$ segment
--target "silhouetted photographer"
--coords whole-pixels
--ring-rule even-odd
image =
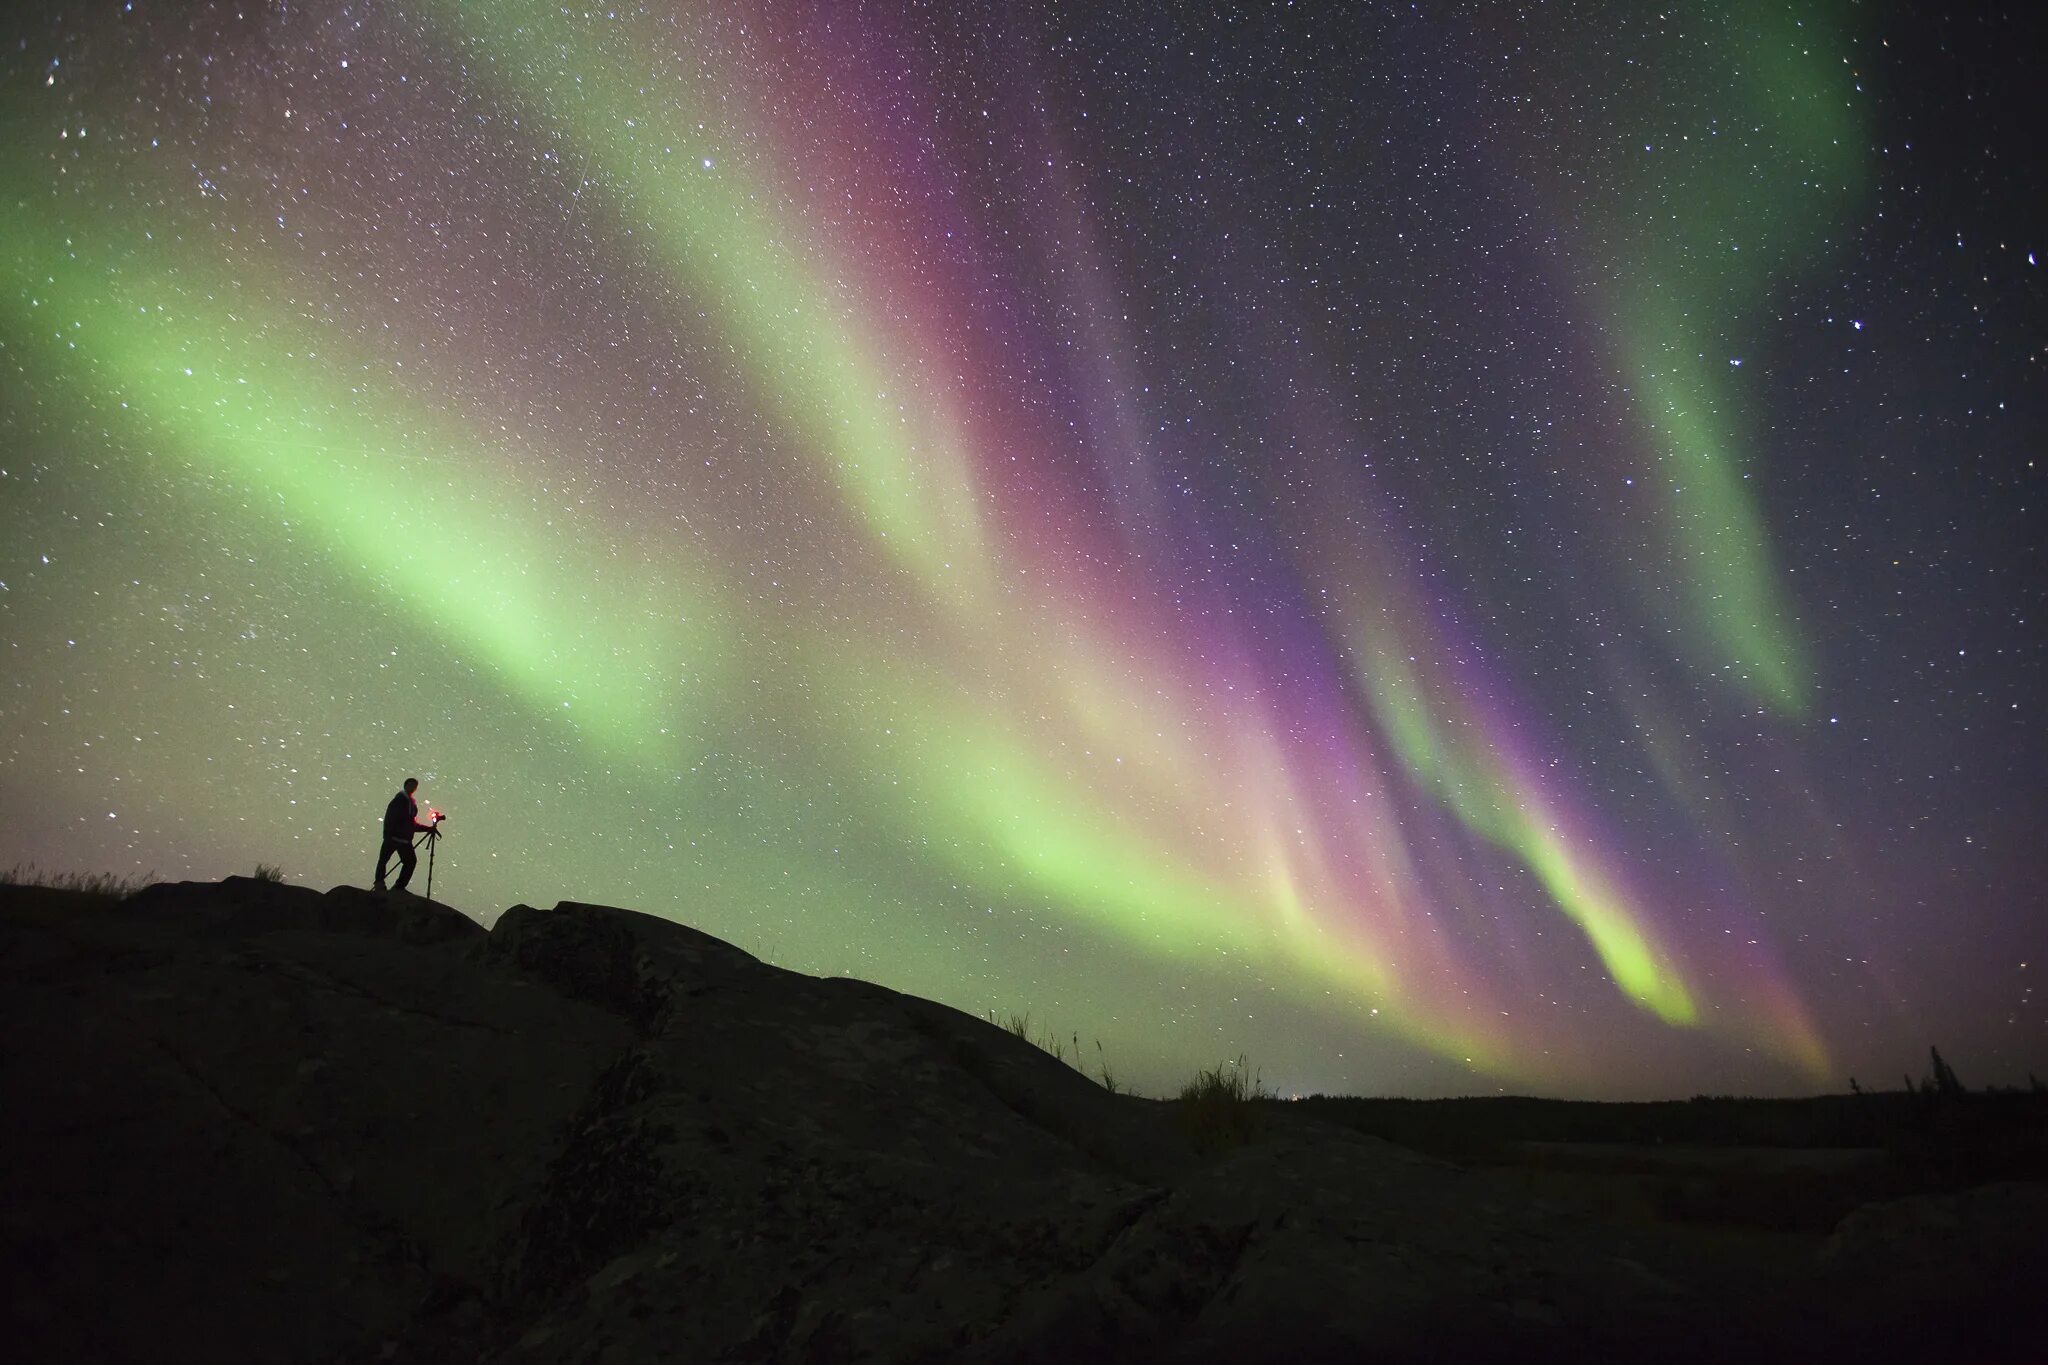
[[[409,777],[388,805],[384,817],[382,848],[376,869],[375,890],[386,890],[386,872],[391,856],[396,853],[400,861],[400,872],[394,890],[405,890],[417,863],[414,835],[423,832],[431,841],[439,837],[439,825],[447,818],[437,810],[429,810],[429,821],[421,821],[413,793],[418,785],[418,779]]]

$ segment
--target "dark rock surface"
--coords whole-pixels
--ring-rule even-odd
[[[1273,1105],[1254,1144],[1203,1158],[1164,1103],[1111,1094],[1039,1049],[960,1011],[861,982],[794,975],[682,925],[604,906],[513,907],[489,934],[457,912],[414,897],[230,881],[157,886],[121,904],[37,889],[0,888],[0,1266],[0,1329],[14,1359],[401,1360],[1500,1360],[1790,1358],[1827,1350],[1940,1355],[1943,1312],[1975,1314],[1974,1358],[2024,1357],[2029,1308],[1986,1326],[2008,1288],[2040,1265],[2044,1191],[2027,1185],[1857,1211],[1832,1239],[1727,1250],[1498,1173],[1449,1165]]]

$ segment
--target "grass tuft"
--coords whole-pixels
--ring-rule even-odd
[[[258,862],[252,875],[255,880],[271,883],[282,883],[284,879],[284,874],[280,866],[273,864]]]
[[[1085,1055],[1076,1032],[1063,1041],[1048,1030],[1040,1037],[1033,1036],[1031,1015],[1027,1012],[1001,1016],[992,1008],[986,1017],[992,1023],[1021,1040],[1031,1043],[1084,1075],[1089,1074],[1084,1062]],[[1099,1038],[1094,1041],[1098,1055],[1097,1068],[1101,1085],[1111,1094],[1135,1093],[1120,1081],[1109,1066]]]
[[[1256,1072],[1248,1072],[1244,1055],[1201,1073],[1182,1086],[1175,1100],[1177,1117],[1197,1152],[1205,1155],[1245,1146],[1258,1139],[1264,1123],[1259,1102],[1270,1098]]]
[[[1096,1043],[1100,1081],[1104,1089],[1112,1095],[1123,1093],[1125,1088],[1117,1078],[1108,1064],[1099,1039]]]
[[[157,880],[154,872],[137,876],[108,873],[49,872],[28,861],[0,871],[0,885],[66,891],[115,901],[126,900]]]

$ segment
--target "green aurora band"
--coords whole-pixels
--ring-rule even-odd
[[[294,321],[271,301],[290,296],[282,281],[226,271],[199,272],[169,244],[133,233],[125,251],[73,234],[22,200],[6,203],[8,301],[19,334],[41,344],[46,356],[145,441],[166,441],[184,460],[238,482],[282,529],[300,525],[318,534],[335,562],[352,567],[362,588],[403,605],[437,635],[465,643],[527,704],[543,710],[570,709],[595,742],[612,753],[665,761],[651,737],[675,733],[677,682],[720,658],[715,591],[621,545],[595,520],[565,525],[506,511],[503,484],[493,486],[489,509],[431,468],[479,452],[444,419],[377,394],[373,378],[347,385],[335,375],[372,372],[310,335],[291,336]],[[517,479],[515,461],[497,465],[500,479]],[[616,625],[631,620],[659,628],[622,632]],[[247,323],[265,317],[262,344]]]
[[[1004,506],[978,472],[996,453],[957,416],[972,405],[915,325],[880,318],[882,289],[813,225],[776,212],[779,182],[725,149],[746,104],[715,17],[622,22],[522,1],[431,5],[432,24],[498,97],[563,137],[592,187],[584,211],[638,241],[741,359],[748,389],[824,521],[804,600],[785,606],[753,576],[741,532],[640,543],[599,512],[556,512],[515,446],[486,440],[292,308],[299,286],[284,266],[207,261],[197,217],[183,234],[94,225],[15,192],[4,199],[7,336],[68,383],[79,427],[103,422],[155,461],[179,461],[249,499],[245,523],[289,544],[300,530],[365,593],[395,606],[421,634],[456,643],[535,724],[564,732],[579,761],[648,806],[701,810],[688,884],[665,892],[703,920],[699,891],[731,903],[831,903],[899,945],[891,984],[958,996],[957,953],[917,943],[923,898],[1042,907],[1100,943],[1230,978],[1247,963],[1280,969],[1295,1002],[1354,1021],[1373,1020],[1440,1054],[1523,1080],[1570,1075],[1559,1036],[1497,1024],[1514,993],[1473,980],[1422,920],[1428,897],[1396,799],[1376,790],[1342,831],[1302,835],[1328,781],[1276,735],[1288,727],[1272,697],[1205,698],[1143,607],[1085,595],[1015,547],[1035,509]],[[1641,181],[1617,183],[1610,215],[1640,194],[1681,194],[1700,209],[1673,233],[1607,228],[1618,351],[1660,474],[1661,520],[1691,621],[1697,666],[1789,715],[1804,712],[1815,686],[1744,470],[1739,398],[1725,373],[1681,359],[1714,351],[1815,248],[1860,174],[1838,80],[1760,5],[1741,25],[1754,42],[1726,59],[1756,138],[1814,182],[1803,197],[1770,194],[1744,139],[1691,138]],[[1401,569],[1367,562],[1338,640],[1375,734],[1341,741],[1392,766],[1456,825],[1518,867],[1589,947],[1620,996],[1665,1025],[1723,1027],[1813,1071],[1827,1056],[1793,1000],[1740,1020],[1683,963],[1466,680],[1415,660],[1444,652],[1425,611],[1375,615]],[[1112,968],[1080,966],[1083,1027],[1114,1021]],[[563,784],[537,750],[518,760],[527,785]],[[36,184],[38,165],[19,152],[5,166],[10,186]],[[716,500],[710,485],[682,484],[691,511]],[[488,470],[487,489],[437,472]]]
[[[1568,182],[1610,187],[1583,206],[1591,244],[1589,263],[1607,273],[1619,357],[1654,464],[1639,471],[1656,493],[1672,579],[1681,585],[1696,661],[1761,702],[1791,716],[1807,715],[1815,689],[1812,663],[1800,645],[1798,615],[1780,583],[1748,472],[1756,465],[1730,350],[1752,332],[1773,291],[1817,260],[1869,176],[1851,73],[1840,60],[1838,6],[1799,12],[1754,0],[1719,11],[1687,11],[1671,19],[1681,32],[1661,31],[1647,60],[1608,73],[1637,87],[1617,95],[1616,104],[1637,107],[1633,126],[1600,152],[1602,164],[1579,163]],[[1654,73],[1690,63],[1702,67],[1684,89],[1713,92],[1714,106],[1657,81]]]

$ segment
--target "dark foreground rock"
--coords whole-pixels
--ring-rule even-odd
[[[119,905],[35,889],[0,888],[0,1330],[17,1360],[781,1361],[1788,1359],[1851,1350],[1867,1358],[2037,1359],[2044,1188],[2023,1184],[1857,1210],[1831,1239],[1705,1240],[1503,1172],[1464,1169],[1271,1105],[1252,1144],[1200,1156],[1168,1104],[1109,1094],[1038,1048],[953,1009],[860,982],[787,973],[682,925],[602,906],[514,907],[489,934],[455,911],[415,898],[231,881],[157,886]]]

